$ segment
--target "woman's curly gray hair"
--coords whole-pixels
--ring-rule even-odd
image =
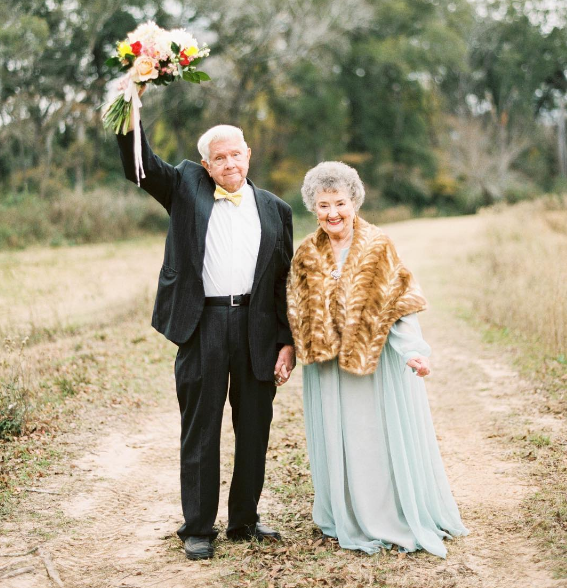
[[[353,203],[356,213],[364,202],[365,192],[363,184],[356,170],[353,168],[341,162],[335,161],[326,161],[319,164],[307,172],[301,190],[302,198],[307,209],[312,212],[315,212],[316,197],[319,192],[336,192],[340,190],[345,190],[349,195]]]

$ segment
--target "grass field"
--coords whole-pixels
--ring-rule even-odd
[[[291,588],[302,586],[378,586],[384,588],[560,588],[567,577],[565,423],[559,385],[566,380],[564,365],[545,351],[537,351],[537,366],[554,364],[547,385],[514,367],[529,348],[534,354],[533,334],[514,335],[517,329],[480,321],[474,310],[478,305],[475,289],[490,279],[482,273],[491,236],[491,216],[415,220],[386,227],[402,256],[421,282],[432,307],[421,319],[425,335],[433,348],[433,375],[428,380],[428,393],[449,479],[471,536],[451,542],[446,562],[423,553],[401,557],[384,552],[373,558],[340,549],[335,542],[323,542],[310,517],[312,492],[303,432],[300,371],[278,394],[261,508],[266,521],[281,529],[286,540],[280,545],[235,544],[219,539],[216,559],[202,564],[186,562],[174,532],[180,520],[178,489],[178,418],[172,369],[176,349],[148,326],[163,247],[162,238],[67,248],[31,250],[1,254],[0,325],[5,341],[0,368],[2,418],[20,418],[6,409],[17,402],[23,409],[18,435],[0,442],[2,470],[0,477],[3,525],[0,534],[0,555],[24,553],[38,544],[49,552],[66,585],[92,588],[165,586]],[[34,570],[4,581],[6,588],[48,587],[50,582],[40,557],[32,554],[0,561],[0,577],[24,565]],[[229,412],[224,423],[220,526],[226,525],[226,499],[232,461],[232,439]]]
[[[473,259],[473,265],[479,278],[478,287],[472,295],[477,313],[484,320],[502,328],[511,330],[537,343],[540,348],[551,356],[566,358],[567,354],[567,232],[567,197],[546,197],[534,202],[523,202],[512,207],[491,209],[483,215],[486,225],[485,235]]]

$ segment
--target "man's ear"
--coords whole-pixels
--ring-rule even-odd
[[[209,164],[206,160],[202,159],[201,162],[202,166],[206,169],[210,176],[211,176],[211,172]]]

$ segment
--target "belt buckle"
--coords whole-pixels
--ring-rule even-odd
[[[241,305],[240,303],[234,303],[234,295],[230,295],[230,306],[233,307],[237,307]]]

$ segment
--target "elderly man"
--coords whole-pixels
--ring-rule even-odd
[[[170,216],[169,227],[151,325],[179,347],[175,363],[176,388],[181,415],[181,500],[185,522],[178,531],[188,559],[204,559],[214,556],[213,542],[217,535],[214,525],[218,508],[220,476],[220,438],[223,409],[228,392],[236,441],[233,475],[229,495],[228,539],[280,540],[279,533],[260,523],[257,508],[264,480],[265,462],[276,386],[286,383],[295,364],[293,343],[286,315],[286,280],[292,255],[292,218],[290,206],[269,192],[258,188],[247,178],[251,153],[239,128],[220,124],[208,130],[197,142],[202,164],[185,160],[175,167],[165,162],[153,153],[142,130],[142,157],[145,174],[139,185],[164,206]],[[132,133],[117,136],[126,177],[136,183]]]

